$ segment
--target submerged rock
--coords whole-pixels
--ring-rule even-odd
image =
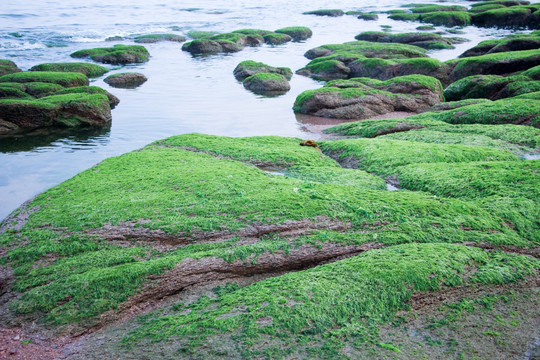
[[[84,58],[88,57],[95,61],[107,64],[124,65],[122,64],[140,63],[148,61],[150,55],[145,47],[138,45],[123,45],[119,44],[109,48],[97,48],[80,50],[73,53],[69,56],[76,58]]]
[[[459,58],[477,56],[501,52],[516,51],[527,50],[540,49],[540,35],[530,34],[532,35],[515,35],[500,39],[488,40],[480,42],[479,44],[460,55]]]
[[[363,119],[396,111],[419,112],[443,101],[442,86],[438,80],[422,75],[397,77],[386,81],[381,81],[364,78],[345,80],[336,80],[328,83],[322,88],[303,92],[296,99],[293,109],[297,112],[322,117],[348,119]]]
[[[132,72],[125,73],[120,73],[111,75],[104,79],[104,82],[114,87],[121,88],[135,88],[143,84],[148,79],[143,74]]]
[[[84,74],[72,72],[35,71],[29,71],[25,72],[22,72],[5,75],[0,77],[0,82],[7,82],[28,83],[32,82],[51,83],[60,85],[64,87],[68,87],[85,86],[89,85],[89,80]]]
[[[260,62],[256,62],[251,60],[246,60],[238,64],[234,70],[233,73],[236,79],[242,81],[248,77],[258,73],[276,73],[285,76],[289,81],[292,76],[292,72],[290,68],[284,67],[273,67]]]

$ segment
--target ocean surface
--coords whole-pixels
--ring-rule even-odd
[[[29,2],[3,0],[0,9],[0,59],[11,59],[24,71],[39,63],[79,61],[68,56],[74,51],[87,48],[111,46],[117,43],[133,44],[133,36],[152,33],[173,33],[185,35],[190,30],[227,32],[243,28],[255,28],[273,30],[288,26],[306,26],[312,29],[314,36],[305,42],[291,42],[283,45],[254,47],[233,54],[196,57],[181,50],[181,44],[172,42],[145,44],[151,55],[150,62],[120,68],[110,67],[112,73],[131,71],[143,73],[149,80],[137,89],[113,89],[98,78],[90,83],[104,88],[118,97],[121,102],[112,112],[112,122],[109,128],[70,134],[61,134],[10,139],[0,138],[0,221],[25,201],[108,157],[115,156],[140,148],[153,141],[174,135],[193,132],[231,136],[273,135],[317,138],[318,120],[294,115],[292,106],[297,95],[305,90],[320,87],[322,83],[305,77],[294,75],[291,81],[291,91],[279,97],[265,97],[248,92],[234,77],[231,71],[243,60],[261,61],[273,66],[288,66],[294,71],[306,65],[308,61],[303,55],[308,49],[325,44],[353,41],[355,35],[363,31],[381,30],[381,25],[391,25],[393,32],[415,31],[419,23],[394,21],[381,14],[378,21],[364,21],[352,16],[332,18],[301,14],[306,11],[324,8],[337,8],[345,10],[380,11],[398,8],[409,1],[392,0],[366,1],[285,1],[279,0],[245,1],[180,1],[174,0],[152,1],[138,0],[126,1],[36,0]],[[428,52],[430,56],[442,60],[452,59],[482,40],[507,36],[511,31],[468,27],[461,36],[471,40],[453,49]],[[105,42],[110,36],[123,36],[125,40],[117,42]],[[444,5],[471,5],[466,1],[444,2]]]

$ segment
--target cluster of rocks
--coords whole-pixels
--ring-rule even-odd
[[[235,52],[241,51],[245,46],[259,46],[265,43],[271,45],[278,45],[286,43],[290,41],[302,41],[307,39],[312,36],[312,31],[306,27],[288,27],[273,31],[257,29],[242,29],[227,33],[218,34],[197,32],[194,40],[186,43],[182,46],[182,50],[198,55]]]
[[[516,28],[528,27],[532,29],[536,29],[540,28],[540,4],[536,3],[531,5],[529,1],[515,0],[502,0],[500,1],[486,1],[474,3],[469,10],[463,6],[447,6],[436,4],[410,4],[403,6],[409,8],[409,11],[405,10],[394,10],[390,11],[390,18],[395,20],[412,21],[418,21],[440,26],[445,26],[449,27],[473,25],[483,27]]]
[[[119,102],[118,98],[101,88],[94,86],[89,86],[88,76],[93,77],[100,76],[108,70],[100,65],[81,63],[48,63],[34,66],[30,71],[22,72],[12,63],[12,72],[0,76],[0,135],[10,135],[30,133],[40,131],[64,128],[95,127],[100,127],[109,123],[111,119],[111,111]]]

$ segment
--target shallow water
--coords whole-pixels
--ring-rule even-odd
[[[117,35],[131,38],[139,33],[172,32],[171,27],[178,27],[175,33],[184,34],[191,30],[231,31],[242,28],[259,28],[273,30],[287,26],[309,26],[315,35],[305,42],[245,49],[236,54],[195,57],[181,50],[181,44],[169,42],[145,45],[152,56],[149,62],[115,70],[111,72],[135,71],[143,73],[149,80],[137,89],[114,89],[98,79],[91,84],[103,87],[120,98],[121,102],[112,112],[112,125],[107,129],[68,135],[46,135],[26,138],[0,139],[0,220],[6,216],[24,201],[106,158],[131,151],[159,139],[178,134],[195,132],[232,136],[275,135],[317,139],[322,125],[318,120],[294,116],[292,106],[297,95],[307,89],[319,87],[321,83],[295,74],[291,81],[291,91],[279,97],[266,97],[249,92],[232,76],[232,71],[241,60],[261,61],[273,66],[286,66],[296,71],[310,61],[302,56],[308,49],[324,44],[351,41],[361,31],[380,30],[380,25],[391,25],[394,32],[412,31],[420,24],[394,21],[381,14],[378,21],[362,21],[353,16],[335,18],[301,15],[305,11],[324,8],[368,11],[393,9],[411,1],[379,0],[375,8],[373,2],[345,1],[278,1],[274,0],[250,1],[189,1],[167,0],[152,2],[141,0],[116,2],[73,0],[69,2],[55,0],[26,2],[3,0],[0,12],[0,58],[14,60],[23,71],[43,62],[81,61],[69,57],[70,53],[83,48],[110,46],[116,43],[132,44],[131,40],[111,43],[104,40],[108,37]],[[429,55],[442,60],[450,60],[482,40],[508,35],[509,31],[468,27],[462,36],[472,41],[456,46],[455,50],[434,51]],[[469,5],[466,1],[444,3]]]

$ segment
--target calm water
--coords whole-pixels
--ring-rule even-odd
[[[291,108],[297,95],[304,90],[319,87],[322,83],[300,76],[293,76],[289,94],[271,98],[255,95],[245,89],[231,74],[236,65],[243,60],[256,60],[275,66],[286,66],[296,71],[309,61],[302,56],[308,49],[324,44],[351,41],[361,31],[380,30],[380,25],[391,25],[394,32],[412,31],[420,24],[392,21],[381,13],[379,21],[361,21],[352,16],[333,18],[302,15],[304,11],[322,8],[336,8],[367,11],[393,9],[408,1],[393,0],[365,1],[282,1],[278,0],[246,1],[183,1],[167,0],[152,2],[143,0],[110,2],[73,0],[68,2],[59,0],[26,2],[3,0],[0,10],[0,58],[13,60],[23,70],[44,62],[79,61],[70,58],[69,54],[79,49],[114,45],[104,39],[117,35],[131,38],[135,35],[159,32],[172,32],[171,27],[175,26],[178,34],[184,34],[191,30],[231,31],[242,28],[259,28],[273,30],[287,26],[309,26],[315,35],[306,42],[246,49],[236,54],[195,57],[181,50],[181,44],[168,42],[146,45],[152,57],[149,62],[110,72],[136,71],[145,74],[149,80],[139,88],[130,90],[111,88],[99,78],[91,84],[101,86],[120,98],[121,102],[113,111],[112,125],[107,129],[76,134],[0,140],[0,220],[6,216],[23,202],[108,157],[122,154],[141,147],[155,140],[178,134],[195,132],[232,136],[273,135],[317,138],[317,123],[308,118],[297,118]],[[508,35],[508,31],[468,27],[462,36],[472,40],[452,50],[431,52],[430,56],[443,60],[452,59],[481,40]],[[470,5],[466,1],[444,3]],[[10,33],[19,33],[23,37],[15,37]],[[130,39],[118,43],[132,44]]]

